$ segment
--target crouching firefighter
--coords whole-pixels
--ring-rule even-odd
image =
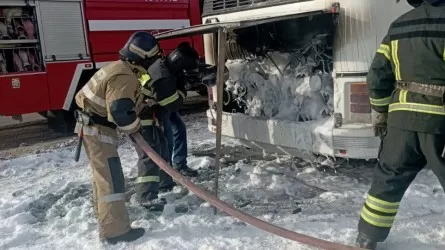
[[[78,122],[74,131],[83,137],[83,143],[91,166],[93,170],[93,199],[94,209],[99,225],[99,238],[113,244],[123,241],[134,241],[144,234],[145,230],[141,228],[131,228],[128,214],[125,207],[125,182],[120,159],[117,151],[118,139],[116,128],[127,134],[138,133],[141,128],[141,122],[137,115],[137,109],[142,98],[138,76],[146,73],[146,70],[152,62],[152,58],[157,55],[158,48],[156,39],[150,34],[145,32],[136,32],[129,39],[125,45],[120,51],[120,60],[111,63],[98,70],[88,82],[75,96],[76,103],[81,108],[77,112]]]
[[[392,23],[377,52],[371,65],[367,79],[371,105],[373,110],[373,123],[375,134],[382,139],[378,157],[379,161],[374,171],[373,181],[362,209],[358,229],[357,246],[368,249],[376,249],[377,243],[386,240],[395,219],[401,200],[409,186],[416,176],[427,164],[438,178],[442,186],[445,187],[445,160],[442,156],[445,143],[445,109],[444,105],[445,79],[445,55],[443,31],[445,30],[445,0],[407,0],[415,8],[397,19]]]

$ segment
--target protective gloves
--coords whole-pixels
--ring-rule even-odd
[[[388,114],[386,113],[380,113],[373,111],[372,114],[372,123],[375,137],[376,136],[377,136],[381,138],[386,134],[387,122]]]

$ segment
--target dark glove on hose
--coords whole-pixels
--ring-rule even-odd
[[[386,134],[387,124],[387,120],[388,114],[386,113],[382,113],[374,112],[372,120],[374,135],[379,137],[381,138]]]

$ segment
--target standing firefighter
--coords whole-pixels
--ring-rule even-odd
[[[164,129],[168,144],[169,154],[169,160],[171,160],[173,167],[185,176],[194,177],[198,175],[198,171],[190,168],[187,164],[187,134],[186,127],[177,110],[176,111],[172,111],[165,117],[164,124]],[[180,95],[182,100],[186,98],[187,92],[185,86],[187,81],[193,77],[196,81],[196,75],[200,73],[198,65],[199,56],[197,51],[187,42],[180,43],[177,48],[167,56],[167,64],[172,74],[173,74],[177,77],[176,86]]]
[[[138,75],[145,74],[146,70],[153,61],[152,57],[157,55],[159,50],[156,39],[147,32],[136,32],[129,39],[124,48],[120,50],[120,60],[113,62],[99,70],[77,94],[75,98],[80,109],[77,113],[78,123],[76,127],[76,133],[83,136],[83,141],[93,172],[93,196],[95,213],[98,219],[100,239],[113,244],[122,241],[133,241],[142,236],[145,231],[141,228],[132,229],[125,206],[125,184],[120,159],[117,151],[118,139],[116,128],[128,134],[136,133],[140,130],[141,124],[136,111],[141,99]]]
[[[357,245],[363,248],[375,249],[378,242],[384,241],[388,236],[398,210],[400,202],[405,192],[420,170],[428,164],[445,188],[445,159],[440,157],[445,145],[445,110],[444,106],[445,76],[445,22],[445,0],[418,0],[407,1],[415,8],[397,19],[391,25],[376,54],[370,69],[367,81],[370,95],[370,102],[375,113],[373,120],[376,136],[383,138],[379,154],[379,162],[374,173],[374,178],[365,203],[362,209],[358,229]]]

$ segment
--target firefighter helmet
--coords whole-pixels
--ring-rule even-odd
[[[162,52],[159,47],[158,42],[154,36],[148,32],[138,31],[133,34],[128,40],[124,46],[119,52],[121,59],[131,62],[135,64],[144,67],[146,70],[154,61],[154,60],[160,56]]]
[[[198,62],[199,56],[196,50],[187,42],[181,42],[176,49],[167,55],[166,60],[168,66],[171,70],[176,72],[187,71],[198,71]]]
[[[445,4],[445,0],[422,0],[432,5],[437,7],[437,6]]]
[[[416,8],[420,6],[424,1],[425,0],[407,0],[408,4],[409,4],[413,7]],[[397,3],[401,1],[399,0],[396,1]]]

